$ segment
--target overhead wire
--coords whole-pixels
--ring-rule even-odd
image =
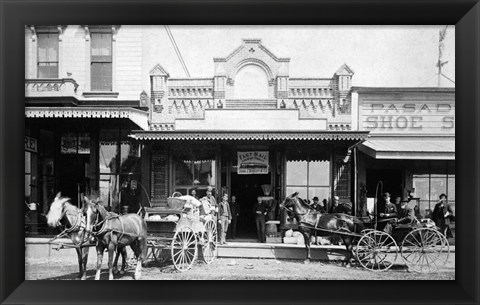
[[[168,25],[164,25],[164,26],[172,44],[182,66],[188,78],[191,78],[190,74],[179,49],[172,33]]]

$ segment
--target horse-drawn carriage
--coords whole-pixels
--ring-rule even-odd
[[[147,244],[151,254],[157,261],[166,260],[171,258],[176,269],[182,272],[191,268],[193,264],[200,256],[205,263],[210,264],[217,256],[217,228],[214,219],[211,215],[206,215],[202,210],[199,202],[190,196],[178,196],[182,194],[176,192],[172,196],[168,198],[167,207],[155,207],[145,208],[145,217],[148,235]]]
[[[292,217],[296,219],[299,226],[299,230],[304,237],[307,254],[307,260],[311,259],[310,252],[310,237],[314,235],[325,236],[336,234],[340,236],[344,242],[347,252],[345,262],[349,265],[352,257],[365,269],[373,271],[384,271],[389,269],[396,263],[399,252],[409,271],[422,272],[433,272],[438,270],[446,264],[450,253],[448,240],[432,223],[427,221],[414,224],[395,224],[391,234],[377,229],[380,220],[372,219],[368,217],[364,219],[344,214],[322,214],[313,210],[295,193],[285,199],[280,206]],[[391,219],[385,221],[395,221]]]
[[[210,264],[217,256],[217,230],[213,215],[205,215],[205,209],[199,209],[200,205],[204,204],[190,196],[168,198],[168,206],[145,208],[145,217],[135,214],[120,215],[109,212],[102,206],[97,198],[92,199],[85,197],[82,209],[72,205],[69,198],[63,197],[58,193],[51,205],[48,215],[48,224],[52,227],[64,227],[63,231],[52,239],[50,243],[58,245],[58,250],[62,248],[75,248],[77,252],[79,265],[79,272],[81,279],[86,279],[86,265],[88,257],[89,247],[95,246],[97,250],[97,271],[94,279],[100,279],[101,264],[104,251],[108,250],[109,279],[113,279],[120,253],[123,259],[122,268],[120,272],[124,272],[127,265],[126,260],[126,246],[130,245],[135,255],[137,262],[134,278],[138,280],[141,276],[142,265],[150,250],[155,259],[163,258],[165,260],[171,258],[177,271],[187,271],[197,259],[200,253],[204,262]],[[72,243],[63,243],[55,240],[64,236],[69,237]],[[113,262],[114,252],[117,253]]]

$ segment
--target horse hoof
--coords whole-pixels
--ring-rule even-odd
[[[139,280],[141,276],[141,274],[135,274],[134,277],[135,280]]]
[[[109,278],[109,280],[114,280],[114,279],[113,275],[110,275]]]
[[[303,263],[306,264],[310,264],[311,260],[310,262],[310,259],[306,259],[306,261],[305,259]]]
[[[83,280],[86,280],[86,276],[83,276],[79,279]]]

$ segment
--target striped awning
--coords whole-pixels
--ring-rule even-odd
[[[172,141],[191,140],[248,140],[252,141],[261,140],[319,140],[323,141],[328,140],[338,140],[359,141],[364,140],[368,137],[369,131],[333,132],[326,131],[322,132],[272,132],[268,131],[246,132],[224,132],[172,131],[158,132],[160,131],[132,131],[131,137],[138,140],[152,141],[153,140],[168,140]]]

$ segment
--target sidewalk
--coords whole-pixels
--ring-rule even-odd
[[[227,245],[218,245],[218,258],[251,258],[274,259],[283,259],[304,260],[306,257],[306,251],[304,245],[284,244],[275,244],[247,242],[227,242]],[[26,244],[25,258],[31,260],[43,259],[54,260],[67,260],[78,261],[75,249],[66,249],[56,250],[57,246],[48,243],[51,238],[41,237],[31,237],[25,238]],[[326,245],[322,246],[312,245],[311,250],[312,259],[326,261],[344,260],[346,252],[345,246],[331,245]],[[94,257],[96,253],[95,247],[90,247],[89,256]],[[62,243],[71,244],[70,239],[57,239],[56,241]],[[129,246],[127,249],[128,256],[132,257],[133,254]],[[450,246],[450,253],[455,253],[455,245]],[[148,259],[154,259],[149,251]]]

